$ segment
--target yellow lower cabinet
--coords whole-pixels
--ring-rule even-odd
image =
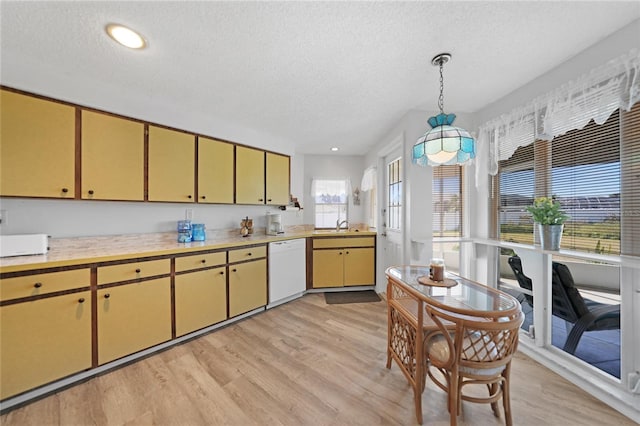
[[[313,288],[340,287],[344,285],[344,249],[313,250]]]
[[[88,291],[2,306],[0,310],[0,399],[4,399],[64,377],[90,368],[92,363],[91,318],[91,297]]]
[[[196,330],[209,326],[226,319],[226,278],[225,267],[218,268],[183,274],[175,276],[175,308],[176,336],[181,336]]]
[[[98,333],[98,363],[103,364],[147,348],[171,339],[171,308],[170,277],[100,289],[97,292],[98,315],[97,319]]]
[[[371,285],[375,283],[375,261],[374,263],[375,255],[374,248],[348,248],[344,250],[344,286]]]
[[[232,317],[252,310],[267,304],[267,266],[266,259],[258,260],[229,266],[229,316]]]

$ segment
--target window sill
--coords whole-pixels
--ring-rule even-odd
[[[492,239],[485,239],[475,238],[470,240],[476,244],[512,249],[513,250],[525,250],[532,251],[543,254],[557,255],[565,257],[580,259],[590,261],[640,268],[640,257],[622,255],[616,256],[606,255],[563,249],[557,251],[547,250],[543,250],[540,246],[509,242]]]

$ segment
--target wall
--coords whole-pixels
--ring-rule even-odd
[[[0,226],[2,235],[44,233],[55,238],[82,236],[110,235],[130,233],[145,233],[175,231],[176,221],[185,218],[185,209],[193,209],[193,223],[204,223],[208,229],[240,228],[240,220],[246,216],[254,219],[254,227],[266,227],[266,212],[280,212],[275,206],[208,205],[175,203],[155,203],[64,200],[10,199],[6,198],[0,201],[0,208],[8,212],[7,217]],[[302,224],[302,214],[299,212],[282,212],[284,226]]]
[[[314,217],[314,201],[311,195],[311,183],[313,178],[323,178],[327,179],[344,178],[350,178],[353,191],[361,186],[361,182],[364,171],[364,157],[360,156],[316,155],[304,155],[304,162],[303,183],[304,203],[304,209],[303,222],[306,224],[313,224],[315,220]],[[361,195],[361,201],[360,205],[353,205],[353,200],[350,196],[348,210],[348,221],[353,224],[365,222],[365,213],[366,207]]]

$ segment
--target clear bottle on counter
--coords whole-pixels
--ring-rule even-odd
[[[178,242],[183,243],[192,242],[192,225],[190,220],[180,220],[177,225],[178,237]]]

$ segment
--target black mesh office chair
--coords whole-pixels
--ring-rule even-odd
[[[575,285],[573,278],[568,267],[564,264],[552,261],[552,314],[568,322],[573,325],[567,337],[563,350],[569,353],[574,354],[581,337],[585,331],[620,329],[620,304],[612,305],[600,303],[582,297]],[[521,288],[532,291],[532,280],[524,274],[520,258],[515,255],[507,259]],[[523,294],[529,304],[533,307],[533,295]]]

